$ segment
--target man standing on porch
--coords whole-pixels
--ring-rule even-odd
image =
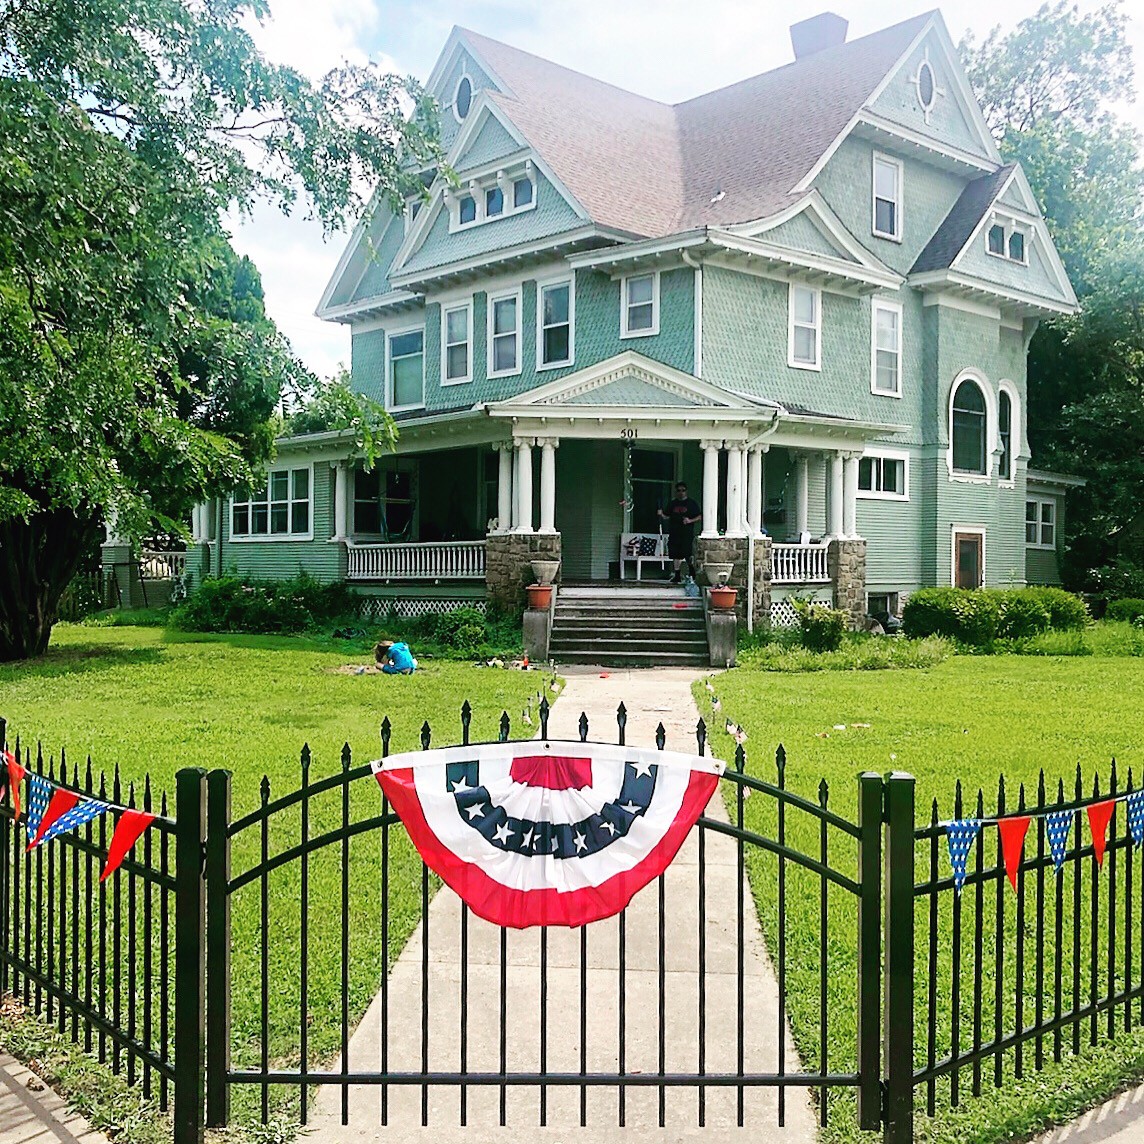
[[[701,509],[697,502],[687,496],[687,485],[679,481],[675,487],[675,497],[668,505],[666,513],[661,507],[657,511],[659,516],[668,521],[668,554],[674,563],[673,583],[680,583],[681,564],[686,560],[690,576],[694,576],[692,557],[694,527],[702,518]]]

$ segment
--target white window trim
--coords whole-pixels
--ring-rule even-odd
[[[536,368],[537,372],[559,368],[566,368],[572,366],[575,360],[575,275],[536,281]],[[543,295],[544,289],[567,284],[569,292],[568,324],[569,328],[569,355],[567,359],[547,363],[543,362],[544,327],[543,322]]]
[[[872,300],[871,313],[871,393],[878,396],[901,399],[903,395],[903,344],[904,340],[903,321],[903,306],[899,303],[876,298]],[[895,313],[897,317],[897,390],[892,392],[877,387],[877,317],[879,309]]]
[[[536,209],[538,197],[538,180],[531,160],[527,160],[522,164],[498,169],[470,179],[462,186],[448,194],[449,233],[455,233],[488,223],[498,221]],[[532,185],[532,196],[529,202],[520,206],[515,206],[514,183],[526,178]],[[486,213],[486,193],[498,186],[502,193],[503,205],[500,213],[491,216]],[[475,216],[471,222],[460,222],[460,199],[471,195],[475,205]]]
[[[1026,504],[1034,502],[1037,506],[1037,542],[1029,542],[1026,538],[1024,547],[1044,551],[1056,551],[1059,522],[1058,502],[1055,498],[1030,494],[1026,494],[1025,500]],[[1051,505],[1053,512],[1053,535],[1054,539],[1052,544],[1043,544],[1040,539],[1042,526],[1041,513],[1041,506],[1046,504]],[[1031,523],[1026,518],[1023,524]]]
[[[1013,383],[1007,380],[1001,380],[998,385],[998,402],[996,448],[998,455],[998,479],[1000,487],[1011,488],[1015,486],[1017,470],[1017,461],[1021,451],[1021,408],[1019,396]],[[1000,393],[1006,393],[1010,400],[1010,474],[1008,478],[1000,476],[1000,456],[1001,448],[1000,425]]]
[[[904,493],[900,494],[875,491],[858,488],[856,495],[858,499],[871,500],[883,500],[899,502],[908,502],[910,498],[910,454],[906,451],[879,447],[863,449],[863,458],[875,458],[885,460],[903,461],[903,475]]]
[[[440,310],[441,338],[441,374],[440,385],[444,387],[468,383],[473,380],[473,354],[475,340],[473,326],[473,304],[471,296],[467,301],[459,304],[442,305]],[[464,309],[467,313],[467,355],[468,369],[465,376],[454,378],[447,377],[447,313]]]
[[[983,230],[983,236],[985,252],[989,257],[1010,263],[1027,267],[1029,263],[1029,251],[1035,232],[1034,228],[994,213],[989,219]],[[1004,234],[1004,251],[1000,253],[991,250],[989,244],[989,235],[994,226],[1001,226]],[[1023,258],[1019,259],[1012,258],[1009,253],[1011,235],[1015,232],[1020,233],[1024,238]]]
[[[956,538],[958,534],[972,534],[981,536],[981,587],[987,586],[987,535],[985,526],[975,525],[966,525],[954,523],[950,525],[950,554],[951,558],[950,571],[950,586],[956,586],[957,561],[956,544]]]
[[[473,85],[472,77],[468,75],[467,70],[462,70],[461,74],[458,78],[453,90],[451,109],[454,118],[458,124],[463,124],[469,116],[462,116],[458,113],[457,106],[457,99],[461,85],[468,78],[470,87],[470,105],[468,114],[472,114],[472,104],[476,97],[476,92]]]
[[[875,150],[872,157],[871,208],[871,229],[874,236],[891,241],[902,242],[903,226],[904,176],[904,164],[901,160]],[[877,226],[876,187],[876,172],[879,161],[894,166],[897,171],[897,194],[895,202],[895,231],[892,233],[879,230]]]
[[[984,374],[976,370],[967,369],[960,372],[951,384],[947,401],[946,430],[948,437],[946,460],[948,476],[951,482],[971,484],[990,484],[993,478],[992,459],[997,440],[997,405],[995,393]],[[966,380],[974,382],[984,394],[986,409],[985,443],[987,472],[983,474],[955,471],[953,465],[953,403],[955,394],[961,383]]]
[[[804,283],[791,281],[788,288],[788,366],[797,369],[821,372],[822,366],[821,339],[823,319],[821,289],[808,286]],[[811,363],[796,360],[794,355],[795,343],[795,318],[794,293],[797,288],[807,290],[815,295],[815,312],[817,320],[815,326],[815,361]]]
[[[233,531],[234,509],[236,504],[250,504],[250,501],[238,501],[232,496],[228,502],[227,531],[228,541],[235,543],[258,543],[292,541],[302,542],[314,540],[314,463],[288,464],[283,463],[271,466],[265,472],[268,496],[271,475],[276,472],[291,472],[302,469],[308,470],[308,510],[309,530],[304,533],[284,533],[248,535],[235,535]],[[292,496],[288,503],[293,501]]]
[[[521,285],[511,289],[488,293],[486,299],[486,324],[487,328],[486,345],[486,375],[489,379],[519,375],[522,371],[523,361],[523,293]],[[513,297],[516,301],[516,359],[514,368],[499,371],[493,370],[494,352],[493,330],[495,303]]]
[[[424,333],[425,329],[424,322],[420,324],[386,330],[384,390],[385,396],[385,407],[390,413],[425,408],[425,359],[426,349]],[[393,338],[418,331],[422,332],[422,374],[421,397],[419,402],[400,405],[395,404],[392,383],[392,361],[391,346]]]
[[[620,338],[625,339],[659,335],[660,327],[660,271],[642,271],[621,277],[620,282]],[[628,283],[631,279],[647,277],[649,273],[652,278],[652,325],[649,329],[628,330]]]

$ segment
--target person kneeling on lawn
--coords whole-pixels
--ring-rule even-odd
[[[408,645],[403,642],[395,642],[386,640],[378,643],[375,648],[375,657],[383,673],[390,674],[412,674],[417,666],[417,661],[412,655]]]

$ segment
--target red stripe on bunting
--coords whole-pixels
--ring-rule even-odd
[[[1105,852],[1107,829],[1115,808],[1115,800],[1110,799],[1090,806],[1087,809],[1095,856],[1098,865],[1102,866]]]
[[[48,829],[64,815],[78,804],[80,797],[77,793],[64,789],[56,789],[42,818],[35,836],[27,847],[29,851],[38,844]]]

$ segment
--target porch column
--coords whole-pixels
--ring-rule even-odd
[[[808,475],[808,457],[806,453],[797,453],[795,459],[795,531],[797,539],[809,531],[809,498]]]
[[[830,476],[828,518],[828,535],[835,540],[843,536],[844,519],[843,508],[844,478],[844,458],[842,453],[836,451],[829,455]]]
[[[748,531],[751,536],[759,538],[763,533],[764,479],[764,459],[769,446],[757,446],[750,451],[748,473],[748,507],[747,511]]]
[[[740,445],[735,444],[728,447],[726,504],[727,520],[726,536],[740,536],[744,535],[743,520],[743,490],[742,486],[743,468],[743,450]]]
[[[750,507],[749,502],[749,450],[744,446],[741,455],[740,506],[740,521],[743,533],[749,536],[753,534],[749,522]]]
[[[701,536],[713,537],[718,535],[718,460],[721,441],[701,441],[704,457],[702,499],[702,523]]]
[[[516,442],[516,468],[515,493],[516,511],[514,515],[514,531],[525,533],[533,533],[532,500],[532,476],[531,439],[523,439]]]
[[[860,453],[847,453],[844,459],[844,534],[847,539],[854,539],[858,537],[856,521],[856,505],[857,497]]]
[[[204,532],[202,522],[204,505],[197,503],[192,506],[191,515],[191,540],[192,544],[198,544],[202,542],[204,537]]]
[[[333,541],[344,541],[347,536],[347,530],[349,487],[348,464],[344,461],[335,462],[334,530]]]
[[[508,441],[494,445],[499,455],[497,517],[497,532],[509,532],[513,526],[513,446]]]
[[[556,465],[555,458],[558,442],[557,438],[541,438],[538,443],[542,446],[541,471],[540,533],[555,534]]]

